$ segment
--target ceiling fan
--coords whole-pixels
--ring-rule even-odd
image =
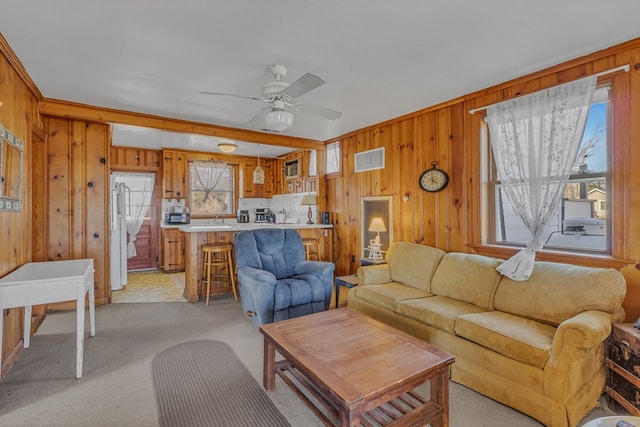
[[[335,120],[341,117],[342,113],[334,110],[298,102],[297,98],[326,83],[321,77],[308,72],[290,84],[282,79],[287,75],[287,68],[281,65],[272,64],[267,69],[275,80],[262,83],[260,97],[255,97],[225,93],[204,91],[200,91],[201,94],[228,96],[259,101],[268,103],[269,106],[260,111],[251,121],[260,116],[264,113],[265,126],[262,130],[280,132],[290,128],[293,124],[293,114],[291,110],[305,113],[331,120]]]

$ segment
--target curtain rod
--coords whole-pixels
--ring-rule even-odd
[[[600,72],[594,75],[598,77],[615,72],[624,70],[622,71],[629,72],[630,70],[630,66],[631,65],[628,64],[621,66]],[[497,102],[496,103],[487,105],[482,107],[474,108],[476,109],[469,110],[469,114],[473,114],[478,111],[485,110],[490,106],[496,104]],[[498,101],[501,102],[503,101]]]

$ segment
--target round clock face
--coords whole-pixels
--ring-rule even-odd
[[[430,192],[437,192],[443,190],[448,184],[449,178],[446,172],[435,167],[422,173],[419,180],[420,187],[424,190]]]

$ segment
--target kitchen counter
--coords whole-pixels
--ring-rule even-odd
[[[233,243],[234,234],[244,230],[252,230],[261,228],[290,229],[298,230],[302,237],[313,237],[321,240],[320,249],[325,260],[333,260],[333,224],[279,223],[238,223],[234,220],[227,220],[223,223],[200,219],[195,219],[189,224],[179,225],[178,230],[184,232],[185,242],[185,285],[184,296],[187,301],[192,302],[199,301],[199,286],[202,279],[203,258],[201,246],[207,243],[221,243],[226,242]],[[231,292],[230,287],[224,284],[219,287],[211,287],[212,294]]]
[[[177,228],[184,232],[231,232],[247,230],[253,230],[261,228],[294,229],[302,230],[307,229],[328,229],[333,228],[333,225],[321,224],[291,223],[237,223],[233,222],[223,223],[197,223],[193,222],[190,224],[181,225]]]

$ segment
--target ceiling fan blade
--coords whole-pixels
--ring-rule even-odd
[[[283,93],[288,96],[294,98],[298,97],[326,83],[325,80],[318,76],[310,73],[306,73],[298,79],[293,82],[283,90]]]
[[[245,99],[247,99],[259,101],[264,101],[260,98],[234,94],[216,92],[202,91],[197,92],[200,94],[212,95],[221,96],[227,96]]]
[[[307,104],[297,104],[296,109],[301,112],[318,116],[330,120],[335,120],[339,119],[342,115],[342,113],[337,111],[313,105]]]

